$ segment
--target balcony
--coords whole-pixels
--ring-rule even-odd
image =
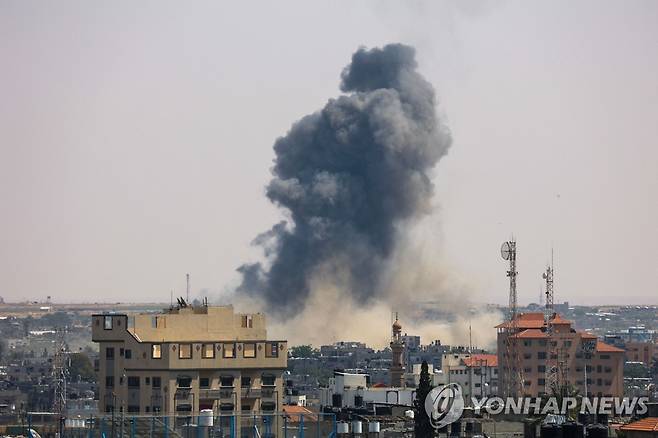
[[[193,399],[193,394],[190,388],[181,388],[177,389],[174,396],[175,400],[180,402],[183,401],[189,401]]]
[[[209,389],[203,389],[199,390],[199,399],[225,400],[232,400],[234,392],[233,388]]]

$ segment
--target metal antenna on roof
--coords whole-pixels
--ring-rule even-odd
[[[516,270],[516,242],[513,238],[502,244],[501,251],[501,255],[503,259],[509,261],[509,269],[506,274],[509,279],[509,321],[505,329],[506,333],[505,339],[506,351],[504,368],[505,370],[505,379],[504,383],[507,396],[517,396],[521,391],[524,380],[523,377],[523,368],[521,367],[518,349],[517,340],[512,338],[519,333],[518,322],[517,303],[516,277],[518,273]]]
[[[189,298],[190,292],[190,275],[188,272],[186,275],[186,302],[189,303],[190,301],[190,296]]]

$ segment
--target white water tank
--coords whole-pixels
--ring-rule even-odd
[[[368,426],[369,433],[379,433],[380,431],[380,423],[378,422],[370,422],[369,421]]]
[[[338,422],[336,426],[337,430],[337,434],[348,434],[349,432],[349,424],[345,422]]]
[[[204,409],[200,411],[198,419],[198,426],[203,427],[213,427],[214,423],[214,414],[212,409]]]
[[[362,422],[360,421],[353,421],[352,424],[352,430],[353,434],[362,434]]]

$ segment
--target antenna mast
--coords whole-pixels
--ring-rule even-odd
[[[188,272],[186,275],[186,299],[187,303],[190,303],[190,275]]]
[[[547,267],[546,272],[542,276],[545,281],[546,285],[546,289],[545,294],[546,298],[545,303],[545,312],[544,310],[545,321],[548,325],[548,322],[552,316],[554,311],[554,291],[553,287],[554,279],[553,256],[553,251],[551,251],[551,264]]]
[[[66,380],[68,372],[67,371],[67,361],[65,335],[65,328],[61,327],[56,330],[56,342],[53,363],[54,392],[53,407],[54,412],[61,415],[66,413],[66,399],[67,395]]]
[[[505,362],[505,373],[506,379],[505,383],[507,396],[515,396],[519,394],[524,381],[518,350],[517,341],[514,337],[519,331],[518,325],[517,302],[516,277],[517,276],[516,265],[516,241],[513,238],[509,241],[504,242],[501,248],[501,255],[503,259],[509,261],[509,269],[506,276],[509,277],[509,320],[506,326],[506,330],[505,343],[506,347]]]

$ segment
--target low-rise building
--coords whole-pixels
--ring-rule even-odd
[[[92,333],[93,341],[98,343],[100,348],[99,371],[99,410],[103,412],[122,411],[136,413],[164,413],[169,415],[181,413],[196,413],[204,409],[213,409],[216,413],[251,412],[265,412],[281,410],[283,395],[282,374],[287,364],[287,344],[285,340],[268,340],[264,314],[236,314],[231,306],[211,307],[206,306],[190,307],[185,305],[171,308],[159,314],[93,314]]]

